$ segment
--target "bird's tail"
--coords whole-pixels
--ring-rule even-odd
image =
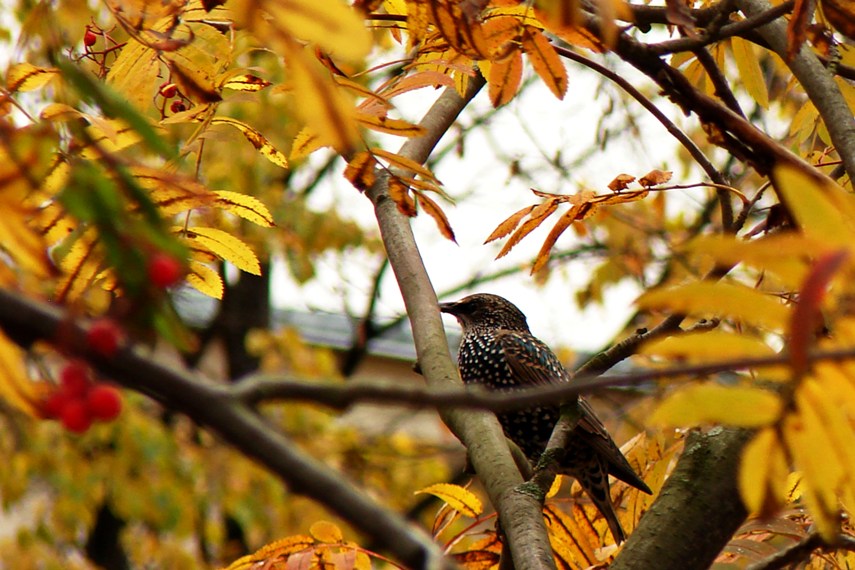
[[[596,469],[594,464],[589,464],[583,472],[574,474],[580,485],[606,520],[615,542],[619,544],[626,540],[626,535],[620,523],[610,497],[610,489],[607,468],[603,461],[596,461]]]

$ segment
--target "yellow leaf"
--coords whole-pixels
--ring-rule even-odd
[[[312,129],[305,127],[297,134],[293,142],[289,156],[290,160],[295,161],[304,158],[320,148],[327,146]]]
[[[759,513],[769,499],[767,495],[770,488],[769,481],[772,469],[771,465],[775,455],[782,452],[774,429],[767,427],[758,432],[752,441],[747,444],[743,450],[738,480],[741,496],[750,515]],[[781,499],[778,497],[773,497],[776,503]]]
[[[724,359],[730,359],[774,356],[776,352],[760,339],[740,333],[720,330],[711,330],[706,332],[683,334],[662,339],[647,343],[642,347],[640,353],[645,355],[661,357],[669,361],[679,359],[691,362],[715,362]]]
[[[802,500],[806,503],[813,517],[820,534],[827,540],[833,540],[839,530],[838,506],[834,488],[840,479],[839,465],[834,465],[827,469],[828,458],[834,456],[821,420],[811,408],[797,392],[796,396],[798,412],[789,414],[785,417],[782,428],[785,442],[789,451],[802,475],[800,488]]]
[[[855,240],[855,229],[852,224],[855,219],[855,198],[829,179],[819,179],[792,165],[782,164],[774,168],[772,178],[776,189],[804,234],[818,242],[826,243],[830,249],[851,248]]]
[[[221,83],[221,88],[247,92],[257,92],[271,85],[271,82],[270,82],[252,74],[240,74],[231,77]]]
[[[21,411],[35,418],[39,415],[39,407],[41,395],[37,384],[29,380],[26,371],[26,354],[21,348],[10,340],[4,333],[0,330],[0,395],[6,402]]]
[[[398,136],[411,138],[421,136],[427,131],[424,127],[402,120],[385,117],[379,117],[359,112],[356,116],[356,120],[363,125],[373,130]]]
[[[457,485],[442,483],[438,483],[419,490],[415,494],[431,494],[445,501],[450,507],[464,515],[473,518],[479,516],[483,511],[483,506],[479,498],[470,491]]]
[[[331,79],[329,71],[313,58],[301,47],[288,41],[284,50],[285,60],[289,70],[297,112],[303,120],[318,136],[324,143],[333,146],[340,154],[348,155],[361,141],[354,117],[354,111],[343,90]]]
[[[49,276],[54,269],[47,252],[47,244],[42,237],[29,225],[28,220],[36,215],[37,209],[24,203],[23,196],[11,188],[7,188],[0,196],[0,209],[3,213],[0,219],[0,242],[5,256],[11,257],[15,264],[33,273],[34,276],[42,278]]]
[[[272,145],[261,133],[248,125],[238,120],[226,117],[216,117],[211,120],[211,124],[228,124],[239,130],[244,136],[260,153],[264,157],[274,164],[283,168],[287,168],[288,164],[286,156]]]
[[[216,195],[215,205],[227,211],[251,222],[263,227],[272,227],[274,223],[273,217],[265,205],[259,200],[252,196],[235,192],[227,191],[217,191],[213,193]]]
[[[242,0],[232,5],[232,12],[244,20],[239,23],[248,25],[255,31],[258,38],[268,45],[280,42],[291,43],[295,37],[318,46],[322,51],[334,56],[356,62],[367,56],[373,46],[371,34],[359,12],[341,0]]]
[[[56,77],[58,76],[58,70],[54,68],[47,68],[39,67],[29,63],[24,62],[15,64],[11,67],[7,73],[6,80],[6,87],[11,92],[23,92],[32,91],[43,87]]]
[[[125,47],[120,50],[117,60],[110,66],[106,81],[119,93],[137,108],[143,111],[147,110],[153,103],[153,86],[157,85],[156,81],[161,68],[161,63],[155,50],[133,39],[129,39]]]
[[[557,474],[554,479],[551,486],[546,495],[547,499],[555,496],[559,491],[562,485],[563,477],[561,474]]]
[[[221,278],[219,274],[205,264],[195,261],[190,261],[186,280],[188,284],[200,292],[213,298],[218,299],[222,299],[224,291],[224,286]]]
[[[118,119],[104,119],[87,115],[87,119],[91,124],[86,128],[92,141],[84,147],[81,154],[86,159],[99,159],[103,153],[115,153],[133,145],[140,141],[141,137],[134,129]]]
[[[774,330],[786,330],[790,310],[776,298],[744,286],[727,283],[715,283],[706,281],[678,286],[655,289],[642,295],[637,301],[639,307],[655,309],[666,309],[671,312],[705,316],[714,315],[733,318],[745,324],[764,327]]]
[[[769,104],[768,93],[763,73],[753,44],[739,37],[735,36],[730,38],[731,47],[736,65],[738,69],[740,78],[747,92],[758,104],[764,108],[768,108]]]
[[[499,107],[509,102],[517,93],[521,83],[523,67],[522,56],[520,50],[514,50],[508,57],[500,61],[492,62],[489,72],[487,75],[489,87],[489,97],[494,107]]]
[[[310,526],[310,533],[317,541],[325,543],[341,543],[344,539],[340,528],[336,525],[327,521],[318,521]]]
[[[558,99],[563,99],[568,87],[568,81],[566,69],[563,62],[545,35],[538,28],[527,26],[521,37],[523,49],[527,55],[535,71]]]
[[[651,419],[655,423],[676,426],[691,426],[708,423],[719,423],[743,427],[758,427],[767,425],[778,420],[781,410],[781,399],[770,391],[757,388],[738,386],[725,386],[709,383],[682,388],[667,397],[658,405]]]
[[[201,247],[211,252],[220,258],[231,263],[241,270],[257,275],[261,274],[260,264],[254,252],[242,241],[229,233],[219,229],[202,227],[193,227],[186,231],[182,228],[178,228],[178,233],[183,234],[191,249]]]

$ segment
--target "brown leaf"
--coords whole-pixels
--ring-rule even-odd
[[[673,173],[669,171],[663,171],[656,169],[654,169],[638,180],[639,184],[643,187],[647,188],[668,182],[673,177]]]
[[[608,188],[614,192],[619,192],[627,188],[629,184],[636,180],[634,176],[626,174],[619,174],[608,184]]]
[[[399,179],[395,177],[390,177],[388,184],[388,191],[389,195],[396,203],[399,211],[403,214],[409,217],[414,217],[417,213],[415,202],[410,194],[410,188]]]
[[[535,71],[546,84],[557,98],[562,99],[567,91],[568,83],[567,73],[562,60],[541,30],[531,26],[526,26],[521,38],[523,47]]]
[[[446,238],[456,243],[455,235],[443,210],[431,199],[423,193],[419,192],[417,195],[419,203],[427,214],[432,217],[435,221],[441,234]]]
[[[786,57],[787,61],[791,61],[794,56],[798,53],[805,41],[807,28],[812,12],[812,3],[808,0],[796,0],[793,9],[792,15],[787,27],[787,33],[788,45]]]
[[[373,185],[376,180],[375,169],[377,165],[377,161],[371,153],[367,151],[362,151],[355,154],[348,164],[344,172],[345,178],[359,190],[364,191]]]
[[[820,5],[823,13],[830,24],[839,32],[851,40],[855,40],[855,4],[850,0],[822,0]]]
[[[491,65],[488,79],[489,87],[489,97],[494,107],[498,107],[507,103],[515,96],[519,89],[521,82],[523,67],[521,51],[514,51],[510,56],[501,61],[494,61]]]
[[[393,135],[411,138],[421,136],[426,133],[426,128],[403,120],[386,117],[380,117],[363,113],[358,113],[354,116],[359,123],[373,130]]]
[[[486,244],[503,237],[507,235],[513,231],[524,217],[528,215],[535,207],[534,205],[523,208],[513,214],[497,226],[497,227],[483,243]]]

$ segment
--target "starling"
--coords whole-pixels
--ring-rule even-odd
[[[570,381],[571,377],[554,353],[542,342],[531,334],[524,314],[512,303],[501,297],[489,294],[475,294],[456,302],[439,304],[441,311],[455,316],[464,330],[458,357],[460,373],[464,383],[481,385],[491,390],[504,391],[533,386]],[[648,494],[652,491],[634,471],[588,403],[579,396],[582,416],[569,439],[561,465],[561,472],[575,478],[605,518],[616,542],[624,542],[625,536],[610,499],[609,474]],[[536,407],[497,414],[507,437],[517,444],[530,461],[536,462],[544,450],[560,414],[559,405],[541,405]]]

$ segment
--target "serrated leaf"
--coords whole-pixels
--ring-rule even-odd
[[[274,221],[272,215],[264,204],[259,200],[252,196],[235,192],[227,191],[217,191],[213,193],[216,195],[215,204],[219,207],[227,211],[262,227],[270,227],[274,226]]]
[[[499,107],[507,103],[512,100],[519,90],[521,84],[523,67],[522,56],[520,50],[515,50],[509,56],[502,60],[492,62],[487,78],[488,80],[488,89],[490,100],[494,107]]]
[[[149,46],[134,40],[130,39],[120,52],[117,59],[110,67],[107,77],[107,82],[137,108],[144,111],[153,104],[153,88],[161,69],[161,62],[156,51]]]
[[[49,68],[39,67],[26,62],[23,62],[12,65],[6,75],[6,88],[11,92],[27,92],[42,88],[59,75],[59,70],[55,68]]]
[[[288,162],[286,156],[280,151],[265,137],[259,132],[245,123],[228,117],[216,117],[211,120],[211,124],[227,124],[239,130],[244,136],[259,152],[263,156],[274,164],[283,168],[288,168]]]
[[[637,177],[627,174],[618,174],[608,185],[609,189],[615,192],[619,192],[628,188],[629,184],[635,181]]]
[[[670,312],[703,316],[713,315],[735,319],[741,323],[764,327],[774,330],[783,330],[787,327],[790,310],[775,297],[744,286],[728,283],[699,282],[678,286],[655,289],[642,295],[636,303],[641,307],[655,309],[668,309]]]
[[[297,134],[293,142],[289,156],[290,160],[295,161],[304,158],[319,149],[328,146],[312,129],[305,127]]]
[[[550,215],[554,212],[557,207],[559,202],[557,198],[553,197],[546,200],[532,210],[529,219],[521,225],[507,241],[496,257],[496,260],[504,256],[518,243],[526,236],[537,227]]]
[[[534,205],[522,208],[500,223],[485,241],[484,244],[489,243],[497,239],[504,237],[509,234],[518,226],[522,219],[526,217],[535,207]]]
[[[424,488],[416,492],[416,494],[431,494],[445,501],[449,506],[462,514],[471,518],[477,518],[483,511],[483,506],[480,499],[470,491],[457,485],[443,483],[439,483]]]
[[[186,278],[187,283],[201,293],[216,299],[222,299],[224,291],[224,285],[219,274],[205,264],[195,261],[190,261],[188,267],[188,272]]]
[[[317,541],[325,543],[339,543],[343,542],[344,538],[341,530],[338,526],[331,522],[322,520],[312,524],[310,528],[310,533]]]
[[[675,426],[693,426],[710,423],[716,423],[744,427],[759,427],[769,425],[779,419],[782,407],[780,398],[770,391],[757,388],[737,386],[729,386],[707,383],[682,388],[667,397],[658,405],[651,418],[653,423]]]
[[[563,99],[568,87],[568,79],[566,69],[562,60],[541,30],[527,25],[521,37],[522,47],[535,71],[558,99]]]
[[[200,227],[194,227],[185,231],[183,228],[178,228],[178,233],[188,241],[188,246],[192,248],[202,247],[213,253],[223,260],[231,263],[239,269],[255,275],[261,275],[261,270],[259,260],[253,251],[241,240],[225,231],[214,228]]]
[[[577,204],[560,217],[547,236],[541,248],[536,257],[530,273],[535,274],[545,266],[549,259],[549,255],[557,240],[570,225],[578,220],[582,205]]]
[[[431,199],[422,192],[417,194],[419,204],[425,212],[434,219],[441,234],[446,238],[456,243],[454,232],[443,210]]]
[[[669,181],[672,177],[673,173],[669,171],[664,171],[655,169],[642,176],[638,181],[639,185],[646,188],[662,184]]]
[[[488,59],[490,55],[490,49],[482,28],[481,21],[477,14],[473,14],[469,11],[464,10],[465,5],[447,0],[435,0],[428,3],[429,10],[433,13],[433,22],[443,37],[454,50],[460,54],[475,59]]]

